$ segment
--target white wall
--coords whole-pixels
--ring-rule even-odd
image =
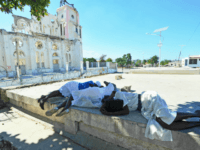
[[[6,57],[5,62],[6,62],[5,66],[11,66],[11,70],[9,71],[15,71],[15,60],[17,60],[17,56],[13,55],[16,50],[16,47],[12,42],[14,38],[18,38],[22,40],[23,44],[23,46],[19,48],[18,49],[24,52],[25,56],[26,57],[18,57],[21,59],[25,59],[26,65],[26,71],[29,75],[31,71],[37,70],[36,57],[36,52],[39,52],[40,68],[42,67],[42,62],[41,55],[42,51],[44,54],[45,66],[46,70],[50,70],[49,69],[53,71],[53,59],[58,59],[59,61],[59,68],[65,68],[66,64],[66,58],[65,57],[66,53],[71,54],[72,63],[72,67],[79,68],[80,68],[80,62],[82,59],[82,55],[81,50],[82,52],[82,46],[81,46],[79,41],[77,41],[75,46],[73,46],[73,42],[70,41],[66,39],[67,40],[54,39],[50,39],[50,37],[40,36],[33,36],[21,33],[17,33],[11,32],[12,33],[4,32],[6,33],[0,36],[1,40],[2,41],[8,41],[2,44],[1,43],[0,50],[5,50],[1,47],[5,44]],[[42,42],[42,46],[43,45],[41,49],[38,49],[35,45],[37,41],[38,41]],[[52,45],[56,44],[58,48],[57,50],[53,50]],[[55,51],[59,55],[56,57],[52,57],[52,56]],[[71,48],[69,52],[67,52],[66,47],[68,46]],[[3,65],[2,59],[0,59],[1,65]]]

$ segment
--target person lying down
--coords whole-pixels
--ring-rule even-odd
[[[100,108],[102,104],[101,100],[105,97],[103,96],[109,96],[113,93],[111,92],[118,90],[114,87],[116,87],[114,84],[108,83],[105,81],[104,82],[106,85],[106,87],[100,86],[100,83],[99,86],[91,85],[90,83],[90,87],[87,88],[82,90],[75,90],[71,92],[71,96],[67,98],[67,100],[56,107],[46,112],[46,115],[49,116],[53,115],[55,113],[60,109],[63,107],[63,109],[55,116],[60,116],[64,114],[64,113],[69,111],[68,108],[71,106],[85,107],[94,108]]]
[[[56,97],[70,97],[72,92],[75,91],[76,91],[88,88],[89,86],[102,87],[103,87],[98,80],[95,84],[93,81],[89,81],[82,83],[80,83],[75,81],[71,81],[69,82],[68,82],[64,85],[58,90],[54,91],[49,94],[45,96],[43,95],[38,99],[38,103],[40,103],[40,107],[44,110],[44,104],[49,98]]]
[[[148,121],[145,133],[145,137],[152,139],[157,139],[163,141],[172,141],[172,135],[171,130],[181,130],[190,128],[200,126],[200,122],[189,122],[182,120],[194,117],[200,117],[200,110],[198,110],[193,113],[187,113],[171,111],[168,107],[164,99],[162,99],[158,93],[154,91],[147,91],[140,94],[134,93],[124,92],[117,90],[116,85],[106,82],[106,87],[98,88],[100,87],[89,87],[85,89],[81,90],[77,90],[73,91],[71,95],[66,102],[62,104],[56,108],[57,110],[62,105],[64,106],[63,113],[65,110],[69,111],[68,109],[71,105],[74,106],[94,108],[99,108],[102,113],[106,115],[116,115],[107,111],[102,107],[106,101],[117,100],[123,100],[123,107],[128,107],[128,111],[133,111],[137,110],[141,112],[142,116],[144,116]],[[52,110],[46,112],[47,115],[51,115],[55,112],[51,113]],[[127,112],[121,114],[128,114]]]
[[[164,99],[162,99],[158,93],[154,91],[145,91],[140,94],[135,93],[123,92],[117,91],[115,95],[114,99],[119,99],[123,100],[125,104],[127,104],[128,107],[130,111],[134,111],[137,110],[141,112],[142,116],[144,116],[148,121],[145,133],[145,137],[152,139],[155,139],[163,141],[173,141],[172,136],[171,130],[181,130],[190,128],[200,126],[200,121],[198,122],[191,122],[183,121],[183,119],[186,119],[194,117],[200,117],[200,110],[197,110],[193,113],[188,113],[171,111],[168,107]],[[107,115],[113,114],[109,112],[107,112],[109,111],[105,111],[103,112]],[[100,109],[101,113],[103,110]]]

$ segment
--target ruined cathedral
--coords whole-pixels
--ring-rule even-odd
[[[15,42],[16,38],[19,42],[18,52],[19,58],[19,63],[21,74],[32,74],[42,70],[42,72],[49,72],[66,71],[66,65],[68,66],[69,70],[73,68],[74,69],[79,70],[81,66],[81,61],[83,60],[82,41],[82,29],[79,23],[79,16],[78,11],[74,8],[68,5],[64,5],[56,10],[57,15],[50,15],[42,17],[39,22],[34,15],[30,19],[20,16],[13,15],[14,20],[14,24],[12,24],[12,32],[8,32],[4,29],[0,29],[0,71],[4,71],[6,68],[10,76],[16,74],[17,56],[16,46]]]

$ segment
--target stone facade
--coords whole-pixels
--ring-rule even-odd
[[[4,71],[6,67],[9,74],[16,74],[17,56],[15,40],[16,38],[20,43],[18,48],[19,56],[19,62],[21,74],[31,74],[36,73],[39,71],[45,72],[66,71],[66,63],[69,68],[73,68],[77,70],[81,68],[80,63],[83,59],[82,44],[82,30],[79,24],[79,15],[76,9],[66,5],[57,9],[57,16],[49,14],[46,16],[42,17],[40,21],[37,21],[36,17],[32,16],[32,18],[30,19],[24,17],[13,15],[14,19],[14,23],[12,26],[12,32],[8,32],[3,29],[0,29],[0,71]]]

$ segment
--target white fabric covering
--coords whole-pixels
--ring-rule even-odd
[[[122,92],[124,94],[128,101],[128,104],[127,105],[129,109],[129,111],[133,111],[137,110],[138,106],[138,94],[136,93]]]
[[[59,89],[60,92],[63,96],[68,97],[72,95],[70,94],[74,91],[78,91],[78,86],[79,82],[73,81],[69,81],[71,82],[68,82]]]
[[[82,107],[95,107],[100,108],[102,106],[102,102],[101,101],[105,95],[111,95],[112,91],[114,90],[114,86],[111,84],[110,84],[106,87],[102,88],[94,87],[90,87],[86,89],[75,91],[72,92],[72,95],[74,99],[72,102],[72,105]]]
[[[123,92],[117,91],[119,92],[116,92],[114,99],[120,99],[124,101],[123,103],[123,107],[127,105],[129,109],[129,111],[135,111],[137,109],[138,105],[138,94],[136,93]]]
[[[153,91],[147,91],[141,93],[141,99],[142,107],[141,112],[142,114],[148,121],[145,133],[145,137],[152,139],[155,139],[163,141],[173,141],[172,136],[171,130],[164,129],[155,119],[156,117],[160,117],[161,118],[163,122],[167,123],[169,125],[173,122],[176,117],[177,113],[170,110],[169,110],[167,105],[165,101],[159,96],[157,92]]]
[[[100,88],[101,84],[99,81],[96,81],[96,83]]]

